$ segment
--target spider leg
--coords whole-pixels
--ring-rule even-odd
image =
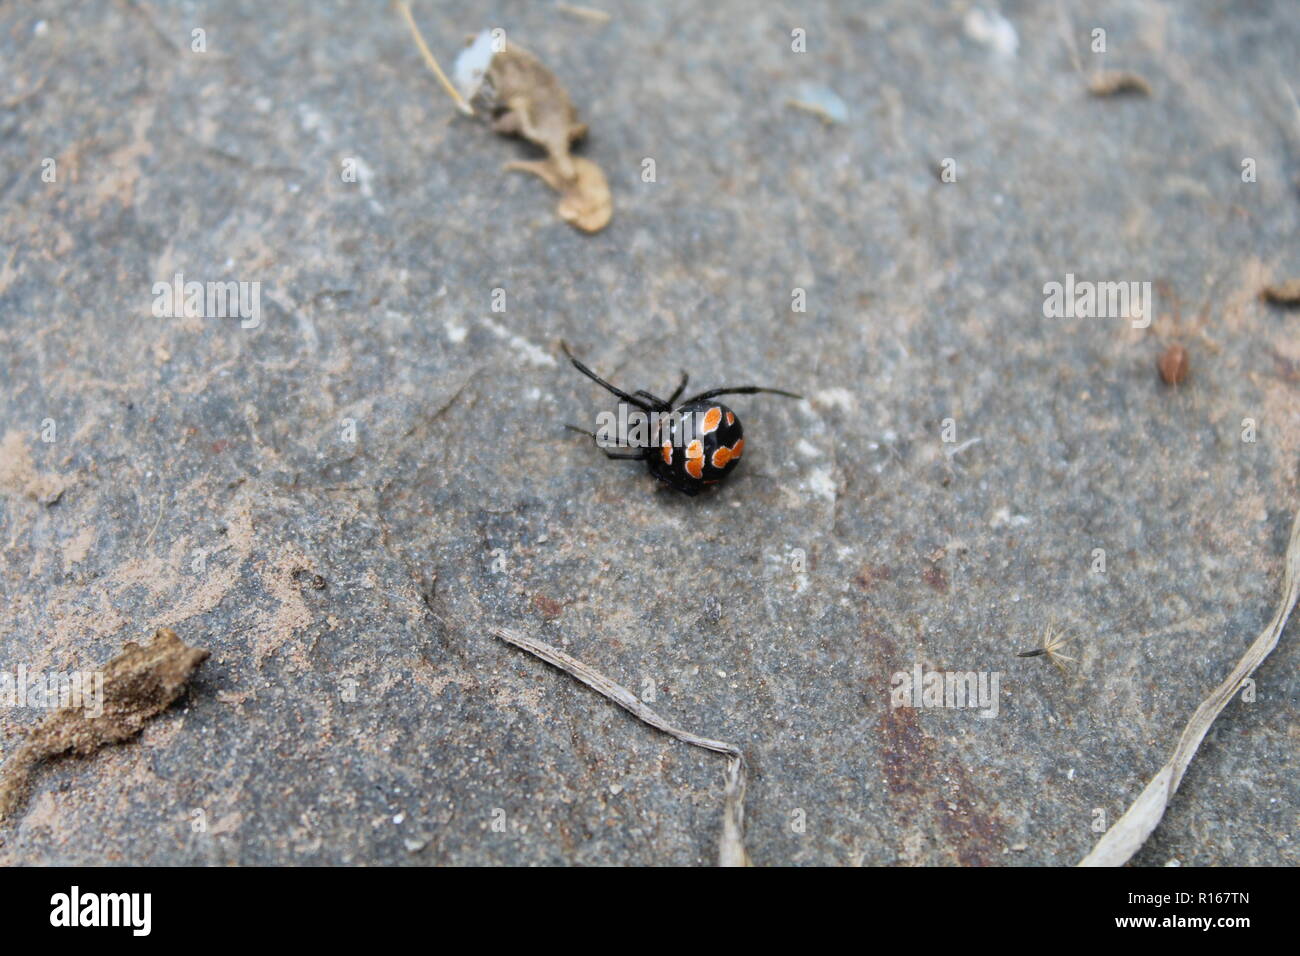
[[[654,404],[656,410],[664,411],[671,410],[672,405],[664,400],[645,390],[638,390],[635,395],[646,399]]]
[[[566,343],[562,341],[561,345],[566,355],[576,369],[618,397],[631,404],[646,411],[654,411],[653,407],[649,405],[642,399],[627,393],[601,378],[573,355]]]
[[[687,386],[689,379],[689,375],[683,371],[681,381],[666,403],[671,407],[677,405],[677,400],[681,395]]]
[[[729,387],[710,390],[696,395],[685,400],[682,404],[687,404],[728,394],[746,394],[769,393],[802,400],[803,396],[783,390],[753,386],[741,386],[739,387]]]
[[[631,452],[617,452],[611,451],[599,445],[599,440],[596,434],[571,424],[565,424],[565,428],[591,438],[597,443],[597,447],[605,454],[607,458],[625,460],[643,460],[646,456],[646,449],[641,449]]]

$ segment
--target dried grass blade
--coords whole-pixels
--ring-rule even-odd
[[[749,861],[743,845],[743,804],[746,785],[744,759],[741,751],[731,744],[697,735],[674,726],[644,704],[630,691],[557,648],[504,627],[491,626],[487,629],[496,637],[537,657],[567,673],[631,713],[643,722],[686,743],[729,756],[722,834],[719,851],[719,866],[746,866]]]
[[[405,20],[426,63],[435,75],[442,86],[452,99],[459,110],[466,115],[475,115],[475,111],[446,76],[425,41],[412,15],[408,4],[403,0],[394,0],[395,5]]]
[[[1276,647],[1286,623],[1300,596],[1300,511],[1294,521],[1286,554],[1281,601],[1272,619],[1239,660],[1228,676],[1200,705],[1184,727],[1171,758],[1152,779],[1129,809],[1102,837],[1090,853],[1080,862],[1079,866],[1121,866],[1129,860],[1159,823],[1201,742],[1216,718],[1250,675]]]

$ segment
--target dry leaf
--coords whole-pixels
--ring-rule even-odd
[[[146,648],[131,642],[103,668],[102,713],[95,717],[87,716],[84,707],[64,707],[49,715],[31,734],[0,772],[0,820],[4,820],[22,804],[32,770],[43,760],[67,752],[85,756],[107,744],[121,742],[137,734],[148,720],[162,712],[178,698],[195,669],[208,657],[210,652],[185,645],[172,630],[160,628]]]
[[[511,163],[507,168],[534,173],[562,195],[557,210],[562,219],[590,234],[604,228],[612,214],[612,199],[604,173],[592,161],[570,155],[572,145],[588,132],[562,83],[531,52],[508,40],[502,30],[485,30],[471,36],[454,63],[452,80],[448,80],[428,48],[404,1],[397,4],[429,66],[463,112],[488,117],[494,132],[522,137],[546,151],[545,161]]]
[[[575,178],[569,147],[586,134],[587,126],[579,121],[576,109],[559,80],[529,51],[501,37],[494,37],[491,31],[483,31],[475,37],[457,59],[454,74],[459,91],[476,109],[490,115],[492,128],[503,135],[519,135],[545,150],[565,180]]]
[[[1103,97],[1124,94],[1151,95],[1152,91],[1148,82],[1136,73],[1121,71],[1109,71],[1100,73],[1093,77],[1089,84],[1089,91],[1093,96]]]
[[[553,160],[529,161],[517,161],[506,164],[505,170],[533,173],[562,195],[556,209],[561,218],[585,232],[594,233],[604,228],[612,217],[612,197],[603,171],[593,162],[583,157],[570,157],[576,176],[567,183],[561,176]]]
[[[1300,279],[1293,279],[1267,286],[1261,291],[1261,298],[1273,304],[1287,306],[1295,306],[1300,305]]]

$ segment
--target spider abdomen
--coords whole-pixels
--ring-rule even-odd
[[[650,472],[676,489],[692,495],[702,490],[704,486],[718,483],[736,467],[744,451],[743,427],[734,412],[726,406],[712,401],[690,402],[676,409],[671,422],[661,429],[657,437],[658,448],[647,459]]]

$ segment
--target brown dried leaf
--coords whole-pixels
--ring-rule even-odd
[[[124,741],[138,733],[149,720],[173,704],[198,666],[210,656],[208,651],[187,646],[171,629],[158,629],[148,647],[127,641],[122,652],[103,667],[102,714],[89,718],[82,707],[65,707],[54,712],[38,726],[0,772],[0,822],[22,805],[31,771],[43,760],[68,752],[85,757],[104,745]]]
[[[467,44],[455,62],[452,73],[454,81],[448,79],[429,50],[405,3],[400,0],[396,3],[427,63],[462,111],[490,118],[491,129],[502,135],[519,136],[546,151],[546,161],[512,163],[505,167],[537,175],[562,196],[556,210],[564,220],[589,234],[603,229],[612,216],[612,199],[605,175],[592,161],[570,155],[571,145],[585,136],[588,127],[579,120],[577,110],[559,79],[533,54],[496,31],[483,31],[467,38]]]
[[[1267,286],[1261,292],[1261,298],[1270,303],[1285,306],[1300,306],[1300,279],[1292,279]]]
[[[556,209],[560,217],[575,227],[587,233],[598,232],[608,224],[612,216],[612,197],[603,171],[593,162],[583,157],[568,157],[576,174],[570,182],[563,179],[553,159],[538,161],[517,161],[506,164],[505,170],[533,173],[562,195]]]
[[[1123,71],[1107,71],[1095,75],[1089,83],[1089,92],[1094,96],[1102,97],[1125,94],[1132,94],[1150,96],[1152,92],[1150,85],[1143,77],[1135,73]]]
[[[521,136],[545,150],[567,180],[573,176],[569,154],[571,144],[585,135],[587,127],[579,121],[577,111],[563,86],[554,75],[535,55],[514,43],[507,42],[504,49],[494,54],[481,89],[493,119],[493,129],[502,134]]]

